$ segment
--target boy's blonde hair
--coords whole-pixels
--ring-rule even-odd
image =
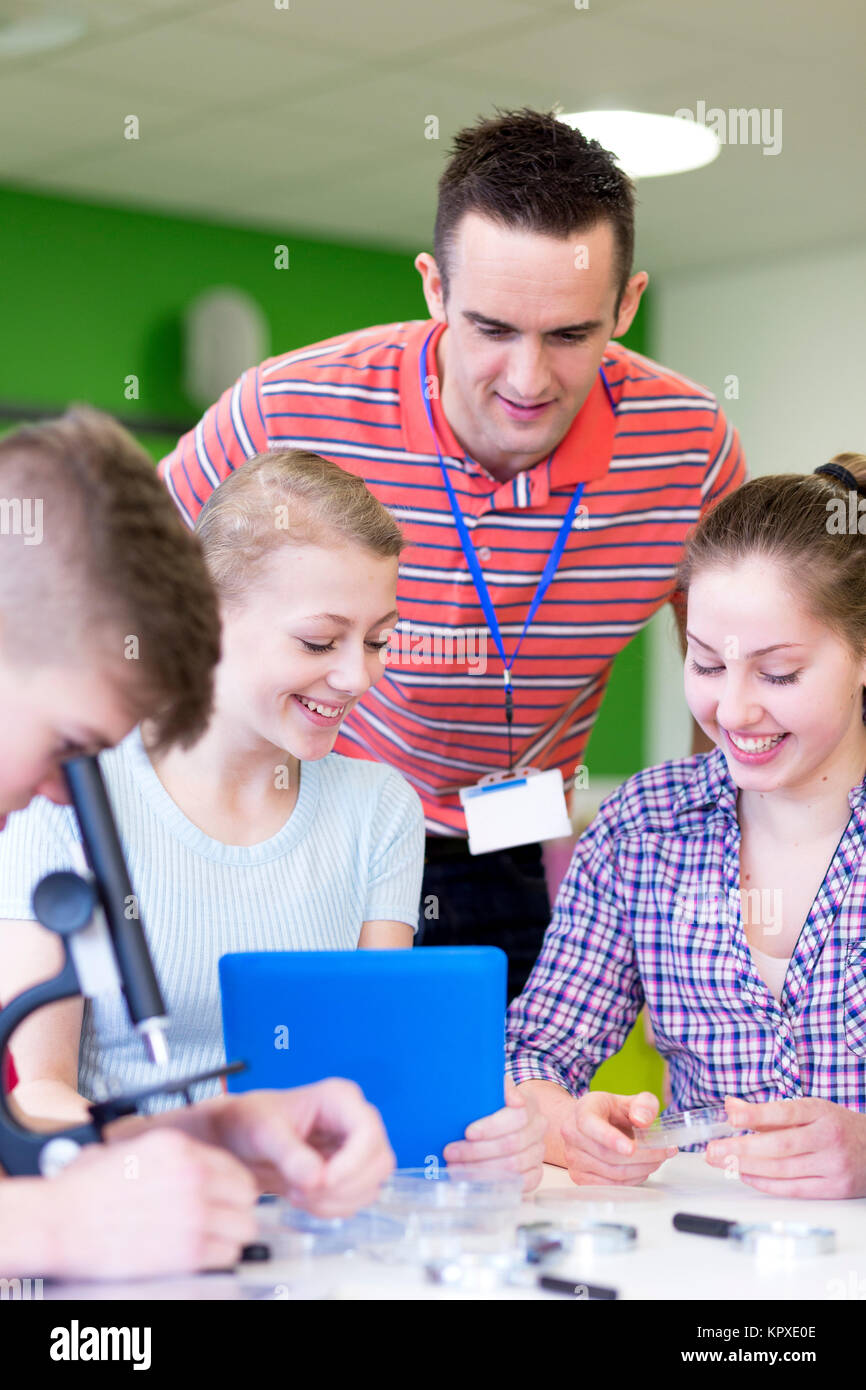
[[[374,497],[362,479],[317,454],[296,449],[270,450],[244,464],[219,484],[198,516],[195,527],[213,582],[223,604],[239,604],[256,582],[269,555],[284,544],[330,546],[344,542],[356,544],[378,556],[398,557],[406,541],[387,508]]]

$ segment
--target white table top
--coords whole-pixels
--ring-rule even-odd
[[[575,1187],[564,1171],[547,1165],[541,1187],[521,1208],[518,1221],[594,1218],[637,1226],[638,1246],[630,1253],[564,1259],[561,1272],[590,1283],[616,1288],[621,1299],[685,1299],[826,1300],[866,1298],[866,1198],[843,1201],[808,1201],[771,1198],[709,1166],[701,1154],[678,1154],[639,1187]],[[130,1283],[59,1284],[45,1288],[45,1297],[68,1299],[222,1300],[322,1298],[351,1299],[547,1299],[559,1296],[532,1289],[506,1287],[481,1291],[441,1287],[427,1282],[422,1270],[406,1265],[393,1266],[356,1253],[245,1265],[236,1273]],[[750,1222],[785,1219],[836,1229],[837,1252],[798,1259],[786,1264],[764,1265],[732,1241],[680,1233],[672,1227],[672,1215],[678,1211]],[[545,1193],[570,1191],[568,1202],[545,1207]]]

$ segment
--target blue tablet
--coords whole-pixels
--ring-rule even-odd
[[[356,1081],[382,1115],[399,1167],[423,1166],[432,1155],[441,1160],[445,1144],[462,1137],[468,1123],[504,1105],[504,1044],[507,957],[495,947],[431,947],[418,949],[234,953],[221,956],[219,967],[226,1059],[246,1061],[247,1070],[228,1079],[229,1092],[287,1088],[339,1076]]]

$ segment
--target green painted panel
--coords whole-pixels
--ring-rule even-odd
[[[420,282],[412,263],[413,254],[318,241],[293,235],[286,227],[269,231],[219,225],[147,212],[39,196],[0,187],[0,288],[4,323],[0,343],[0,397],[6,402],[52,406],[83,400],[122,415],[159,416],[191,425],[201,413],[187,398],[182,387],[182,318],[185,307],[205,288],[232,284],[255,297],[269,324],[273,354],[368,324],[427,317]],[[132,373],[140,379],[139,400],[126,400],[123,381]],[[289,247],[289,269],[275,269],[275,247]]]

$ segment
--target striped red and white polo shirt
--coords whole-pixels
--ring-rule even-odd
[[[401,616],[383,677],[348,714],[334,748],[345,755],[388,762],[406,775],[423,800],[429,833],[466,834],[457,790],[508,764],[502,664],[487,628],[456,530],[424,406],[418,361],[431,321],[412,321],[355,331],[273,358],[241,375],[158,468],[189,525],[219,482],[249,458],[270,448],[295,447],[316,451],[361,477],[400,523],[410,543],[401,558],[397,605]],[[560,564],[513,667],[515,760],[541,768],[560,767],[570,789],[602,700],[614,657],[672,594],[672,579],[686,532],[704,510],[745,480],[738,436],[707,390],[612,341],[602,360],[610,397],[600,376],[553,456],[502,484],[463,454],[436,400],[431,402],[439,441],[484,573],[509,658],[518,640],[542,571],[578,482],[586,488]],[[431,366],[442,325],[428,347]]]

